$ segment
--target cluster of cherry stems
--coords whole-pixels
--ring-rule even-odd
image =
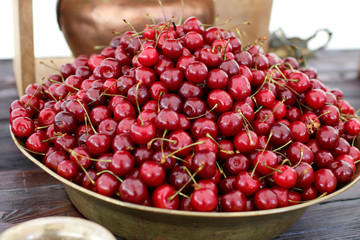
[[[197,18],[191,17],[177,26],[171,22],[146,26],[143,32],[130,31],[116,37],[98,54],[78,56],[73,62],[61,66],[58,73],[49,76],[38,84],[29,85],[24,96],[10,105],[10,121],[12,133],[20,140],[24,140],[24,148],[61,176],[97,193],[132,203],[161,208],[194,211],[239,211],[262,210],[293,205],[329,194],[352,180],[360,152],[354,145],[355,138],[360,132],[360,123],[353,107],[345,100],[340,90],[328,88],[317,76],[316,70],[308,67],[300,69],[298,60],[291,57],[282,59],[273,53],[265,54],[260,44],[244,47],[235,33],[215,27],[205,28]]]

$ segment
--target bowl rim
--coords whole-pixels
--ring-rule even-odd
[[[0,233],[0,240],[13,239],[14,235],[18,236],[19,232],[21,236],[29,236],[34,234],[34,232],[28,232],[29,230],[31,231],[35,228],[39,228],[43,230],[50,229],[48,230],[54,229],[50,226],[56,225],[57,227],[53,230],[54,234],[57,233],[62,233],[58,228],[69,226],[75,226],[78,228],[84,229],[89,228],[87,231],[91,231],[92,234],[96,234],[93,239],[99,239],[99,237],[105,237],[109,240],[116,240],[114,235],[108,229],[101,225],[93,221],[85,219],[80,217],[64,216],[46,216],[44,217],[36,218],[19,223],[5,230],[4,232]],[[64,233],[69,231],[67,228]]]
[[[145,206],[126,202],[113,198],[105,196],[82,187],[73,182],[62,177],[47,167],[39,160],[32,155],[26,150],[24,149],[19,140],[11,131],[11,127],[9,124],[11,137],[18,148],[24,155],[44,171],[65,185],[92,197],[96,198],[111,204],[130,209],[152,213],[166,214],[191,217],[222,218],[226,217],[228,218],[251,217],[269,215],[289,212],[302,209],[323,202],[340,194],[352,187],[360,180],[360,167],[357,167],[352,180],[341,188],[327,195],[295,205],[272,209],[251,211],[233,212],[205,212],[189,211],[175,210],[163,209],[150,206]],[[360,140],[354,145],[360,146]]]

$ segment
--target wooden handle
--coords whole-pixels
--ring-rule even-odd
[[[22,96],[24,93],[27,85],[35,82],[35,65],[34,50],[33,27],[33,13],[32,11],[33,7],[32,0],[13,0],[14,20],[15,44],[15,54],[13,62],[14,69],[14,73],[19,96]]]

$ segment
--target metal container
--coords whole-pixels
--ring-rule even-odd
[[[352,181],[340,189],[326,196],[293,206],[268,210],[229,213],[221,212],[213,212],[209,213],[168,210],[149,207],[123,202],[119,200],[103,196],[82,187],[61,177],[49,169],[33,156],[23,149],[21,142],[11,133],[14,141],[21,152],[28,158],[46,172],[64,184],[67,194],[74,205],[85,217],[102,225],[117,235],[129,240],[136,239],[156,239],[160,240],[181,239],[190,239],[194,240],[213,239],[231,240],[246,239],[252,240],[259,239],[272,239],[284,232],[288,229],[299,219],[309,206],[314,205],[327,200],[347,190],[360,180],[360,167],[358,167]],[[360,144],[358,141],[356,145],[359,148]]]
[[[173,17],[173,21],[177,23],[181,15],[181,4],[179,0],[162,0],[163,11],[157,0],[135,0],[131,1],[125,0],[110,0],[106,1],[102,0],[58,0],[57,5],[57,10],[58,24],[74,56],[85,54],[89,55],[100,50],[94,48],[97,46],[108,46],[112,38],[116,36],[113,32],[115,31],[119,34],[132,30],[130,26],[123,21],[125,18],[138,31],[142,31],[146,24],[153,24],[151,19],[147,14],[151,15],[157,23],[168,21]],[[198,17],[203,23],[212,24],[215,17],[213,0],[192,0],[190,1],[185,1],[182,19],[184,21],[187,17],[194,16]]]

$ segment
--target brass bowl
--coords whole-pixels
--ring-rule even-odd
[[[133,30],[122,20],[125,19],[134,26],[137,31],[142,31],[146,24],[152,24],[152,20],[146,14],[152,15],[157,23],[164,22],[164,17],[163,12],[157,0],[137,0],[133,1],[123,0],[90,0],[57,0],[57,16],[58,24],[74,56],[82,54],[90,55],[95,52],[98,52],[102,49],[95,49],[96,46],[107,46],[115,35],[112,31],[116,31],[120,34]],[[185,2],[183,20],[191,16],[196,16],[204,23],[209,24],[213,23],[215,16],[213,0],[193,0]],[[174,17],[173,21],[177,23],[181,13],[181,5],[179,0],[162,0],[167,21]]]
[[[99,224],[77,217],[58,216],[54,217],[43,217],[23,222],[12,227],[0,234],[0,240],[73,240],[116,240],[113,234],[108,230]]]
[[[360,179],[360,167],[358,167],[352,181],[340,189],[324,197],[288,207],[265,210],[246,212],[236,212],[232,213],[218,212],[204,213],[161,209],[128,203],[95,193],[61,177],[41,163],[41,162],[22,148],[22,143],[11,133],[13,140],[21,152],[28,158],[46,172],[56,179],[63,183],[66,191],[70,199],[76,208],[87,218],[104,226],[115,234],[129,240],[136,239],[190,239],[194,240],[201,239],[272,239],[289,229],[302,215],[308,207],[327,200],[342,193],[357,183]],[[356,147],[360,146],[358,141]]]

